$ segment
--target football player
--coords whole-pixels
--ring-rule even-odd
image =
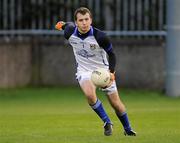
[[[98,68],[103,68],[109,70],[111,77],[111,81],[110,85],[102,89],[107,95],[108,100],[111,105],[124,128],[124,134],[130,136],[136,136],[136,132],[132,130],[129,122],[127,113],[124,105],[120,99],[116,85],[115,78],[115,70],[116,60],[112,45],[108,37],[105,33],[98,29],[92,26],[92,15],[89,9],[84,7],[80,7],[75,11],[74,16],[74,22],[68,22],[60,21],[56,24],[55,28],[58,30],[64,30],[64,36],[69,42],[73,49],[73,50],[77,64],[77,70],[76,77],[83,92],[87,99],[89,105],[96,113],[101,119],[104,123],[104,135],[108,136],[112,135],[112,123],[103,106],[101,101],[97,98],[95,85],[91,82],[91,75],[92,71]]]

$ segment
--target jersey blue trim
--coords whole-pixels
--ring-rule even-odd
[[[94,31],[92,27],[91,25],[90,30],[89,36],[93,36],[94,35]]]
[[[93,30],[92,26],[91,26],[89,31],[87,32],[88,33],[82,34],[79,32],[77,27],[75,27],[75,29],[73,33],[74,36],[78,37],[83,40],[90,36],[93,36]]]
[[[75,27],[75,29],[73,33],[73,35],[78,37],[77,32],[77,27]]]

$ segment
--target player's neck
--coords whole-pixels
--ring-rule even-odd
[[[82,35],[86,34],[85,35],[90,32],[91,28],[90,28],[86,31],[82,31],[82,30],[78,28],[78,34]]]
[[[85,33],[81,33],[78,29],[77,32],[77,34],[79,38],[84,39],[88,37],[90,35],[91,29]]]

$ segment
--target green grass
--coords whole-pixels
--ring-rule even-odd
[[[103,132],[102,123],[95,113],[89,108],[83,95],[79,88],[74,87],[74,88],[67,87],[65,88],[26,88],[20,89],[0,90],[0,143],[119,143],[179,143],[180,129],[180,98],[172,98],[165,96],[159,92],[142,90],[138,90],[122,89],[120,92],[121,98],[125,103],[132,126],[138,133],[137,137],[125,137],[123,134],[123,130],[121,125],[107,101],[106,97],[99,91],[99,97],[102,101],[106,109],[114,124],[114,130],[113,135],[109,137],[104,137]]]

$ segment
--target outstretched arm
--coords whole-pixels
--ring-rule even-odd
[[[69,38],[73,33],[75,28],[75,24],[72,22],[68,22],[61,21],[57,22],[57,24],[55,25],[55,29],[62,31],[60,30],[64,30],[64,36],[66,39],[70,39]]]

